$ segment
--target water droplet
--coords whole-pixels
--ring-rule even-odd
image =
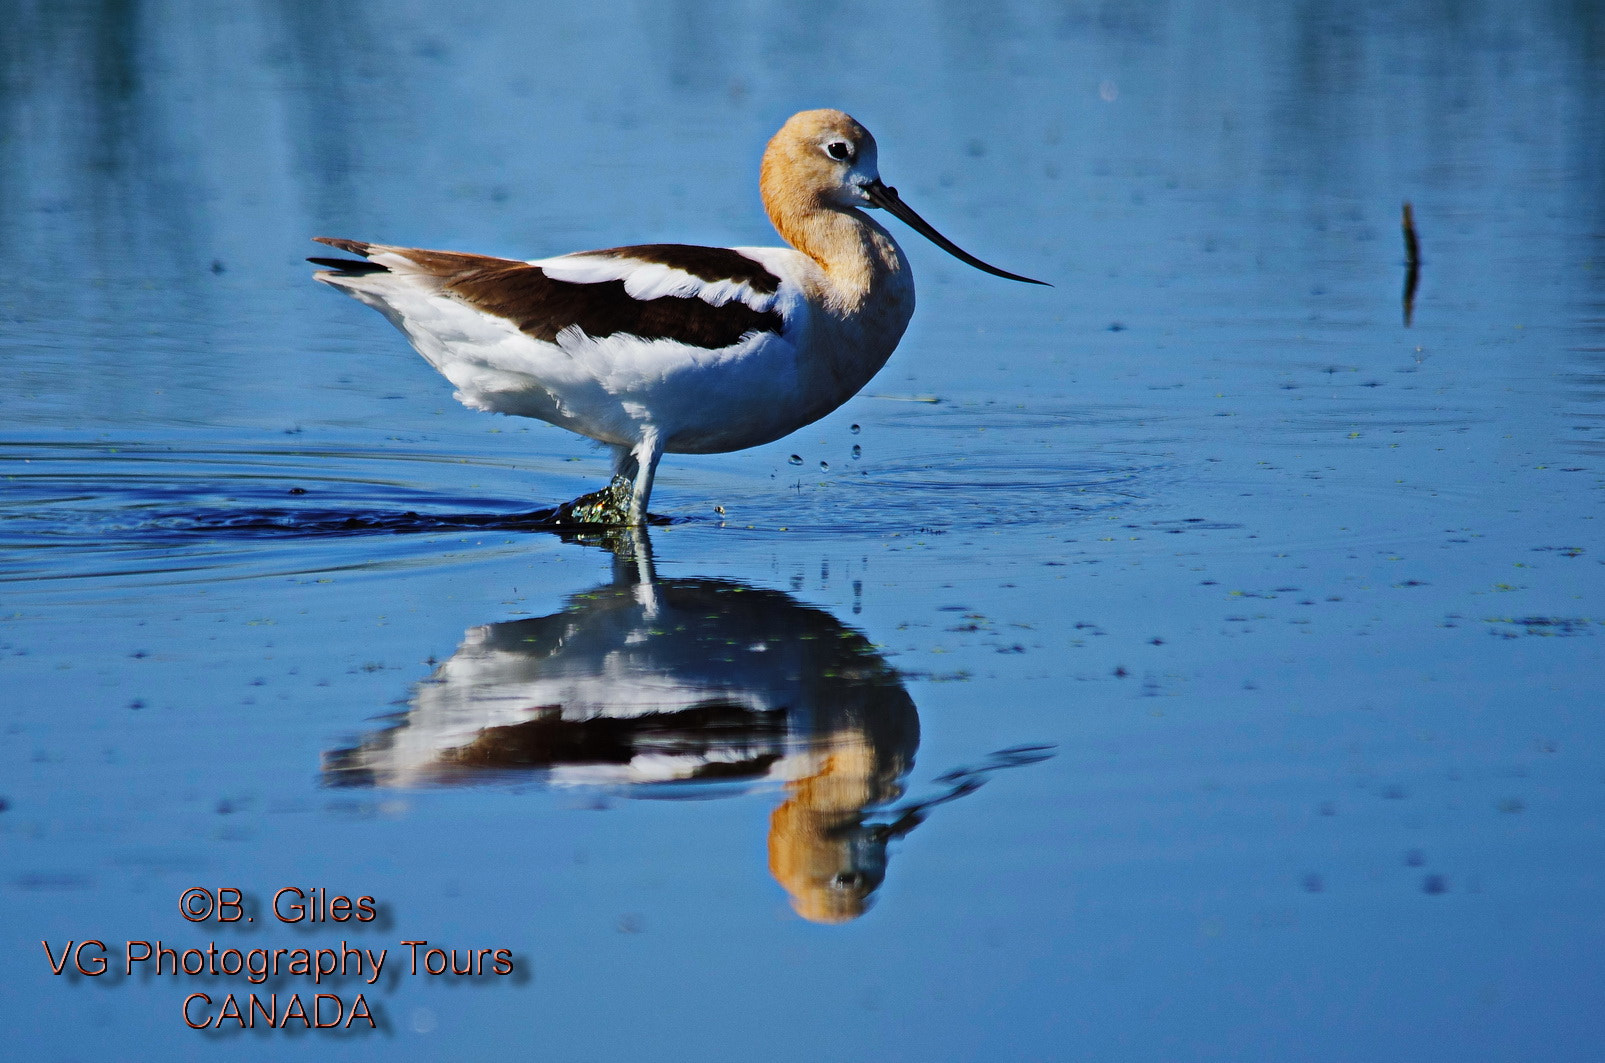
[[[828,462],[822,460],[819,464],[821,471],[828,471],[830,467]]]
[[[855,423],[850,426],[850,432],[855,435],[861,433],[861,426]]]
[[[859,460],[862,455],[862,449],[860,445],[854,445],[851,450],[851,456],[853,460]]]
[[[800,455],[792,454],[789,459],[789,464],[796,466],[803,464],[803,460]]]

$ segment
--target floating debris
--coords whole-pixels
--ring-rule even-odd
[[[1591,628],[1605,622],[1586,618],[1535,616],[1520,617],[1488,617],[1483,620],[1494,627],[1491,632],[1509,638],[1514,638],[1522,635],[1552,637],[1565,637],[1589,634]]]

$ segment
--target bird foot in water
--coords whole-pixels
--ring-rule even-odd
[[[630,517],[630,506],[633,496],[633,482],[624,476],[615,476],[607,486],[597,491],[588,493],[558,507],[553,522],[558,524],[621,525],[631,525],[635,523]]]

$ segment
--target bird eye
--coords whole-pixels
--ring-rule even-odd
[[[851,145],[843,141],[834,141],[829,143],[826,147],[828,154],[832,157],[839,160],[847,160],[851,158],[853,153]]]

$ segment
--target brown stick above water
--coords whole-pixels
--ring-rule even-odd
[[[1408,201],[1404,201],[1402,209],[1402,227],[1405,244],[1406,257],[1405,264],[1407,269],[1403,297],[1403,314],[1405,327],[1410,327],[1412,323],[1415,298],[1420,276],[1420,257],[1419,242],[1414,222],[1412,204]]]

